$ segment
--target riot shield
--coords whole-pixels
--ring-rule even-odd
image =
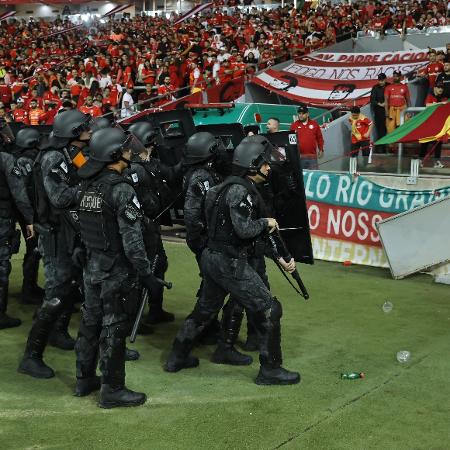
[[[297,147],[296,135],[286,131],[270,133],[264,135],[274,147],[272,154],[270,183],[271,197],[270,202],[273,206],[275,216],[281,229],[281,233],[291,254],[297,262],[310,264],[314,263],[304,186],[303,175],[300,158]]]
[[[199,132],[208,132],[220,138],[226,150],[233,150],[242,140],[246,136],[242,124],[238,123],[234,123],[232,124],[221,124],[199,125],[195,128]]]

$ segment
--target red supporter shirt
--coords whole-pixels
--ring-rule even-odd
[[[320,126],[315,120],[309,119],[306,122],[296,121],[291,125],[290,130],[296,132],[298,145],[301,155],[308,157],[317,157],[317,149],[323,151],[324,142]]]
[[[433,88],[438,74],[444,71],[444,67],[442,63],[437,62],[428,64],[425,70],[428,77],[430,87]]]
[[[20,123],[29,124],[28,112],[26,109],[22,108],[17,108],[12,112],[13,120],[16,122]]]
[[[98,117],[102,115],[102,113],[101,109],[97,106],[94,105],[90,107],[84,105],[79,108],[79,109],[82,113],[86,114],[90,114],[93,117]]]
[[[385,89],[385,96],[388,102],[388,106],[398,107],[407,106],[407,99],[409,99],[409,90],[407,86],[403,84],[399,83],[395,83],[388,85]]]
[[[372,121],[368,117],[361,115],[358,119],[354,120],[351,118],[349,118],[349,121],[352,125],[352,131],[351,140],[352,144],[370,139],[370,136],[366,137],[367,132],[368,132],[371,125],[372,125]]]

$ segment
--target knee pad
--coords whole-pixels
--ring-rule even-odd
[[[55,297],[48,299],[44,299],[43,303],[37,314],[37,319],[48,320],[55,320],[63,310],[63,303],[60,298]]]
[[[271,304],[270,313],[270,319],[274,321],[278,321],[281,319],[282,315],[282,305],[275,296],[274,298],[273,296],[272,306]]]
[[[0,283],[3,284],[7,284],[8,282],[9,276],[12,268],[10,260],[1,260],[0,263]]]

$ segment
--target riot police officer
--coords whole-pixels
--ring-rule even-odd
[[[225,150],[220,139],[208,132],[198,132],[189,138],[184,152],[183,163],[187,170],[183,179],[183,190],[185,194],[184,215],[186,230],[186,240],[189,247],[195,256],[201,273],[201,255],[207,244],[208,237],[205,213],[205,200],[208,190],[223,181],[223,175],[216,169],[216,163],[221,157]],[[215,318],[202,333],[201,340],[206,343],[215,342],[220,335],[219,345],[212,358],[213,362],[226,364],[243,365],[251,364],[252,358],[237,351],[234,347],[239,332],[242,319],[242,309],[236,310],[235,303],[232,298],[224,308],[221,327]]]
[[[282,313],[281,304],[269,291],[261,278],[248,262],[249,250],[261,234],[277,229],[278,225],[275,219],[261,217],[261,200],[255,185],[265,181],[270,170],[270,148],[258,142],[240,144],[234,151],[233,162],[235,176],[210,190],[207,195],[205,208],[208,227],[208,244],[202,255],[201,261],[204,283],[200,297],[193,311],[184,322],[177,336],[165,365],[165,370],[171,372],[198,365],[198,359],[190,355],[194,339],[203,328],[219,311],[228,292],[250,312],[259,338],[260,362],[261,367],[255,382],[259,384],[297,384],[300,380],[299,373],[289,371],[281,367],[282,360],[280,320]],[[293,270],[288,263],[281,261],[286,271]]]
[[[34,161],[38,155],[41,138],[39,131],[34,128],[24,128],[19,130],[15,138],[15,150],[13,153],[17,159],[16,163],[21,172],[26,184],[28,196],[33,203],[34,195],[32,172]],[[26,250],[23,261],[23,281],[21,293],[21,301],[26,304],[41,304],[45,291],[37,284],[39,267],[41,256],[38,250],[38,240],[36,236],[25,240],[26,246]],[[17,212],[16,217],[25,237],[26,234],[26,224],[21,214]]]
[[[135,270],[145,288],[152,289],[154,282],[151,272],[151,265],[146,255],[141,228],[142,211],[134,189],[121,173],[130,165],[131,151],[131,137],[119,129],[103,129],[94,133],[90,142],[90,157],[88,162],[77,172],[82,179],[80,200],[78,209],[82,240],[86,249],[86,264],[84,270],[85,301],[82,307],[82,318],[75,348],[77,358],[76,369],[77,379],[75,395],[84,396],[100,388],[100,379],[96,376],[97,356],[99,352],[100,369],[102,373],[100,399],[99,406],[106,408],[125,406],[136,406],[145,402],[146,398],[145,394],[133,392],[125,387],[125,339],[130,330],[129,317],[124,307],[125,283]]]
[[[68,333],[67,329],[70,319],[74,300],[72,283],[77,274],[71,256],[77,246],[78,230],[77,218],[74,209],[76,205],[79,180],[76,173],[77,166],[81,166],[85,161],[82,151],[90,137],[89,128],[91,117],[76,110],[67,110],[56,115],[52,132],[50,136],[48,147],[43,148],[35,162],[33,173],[36,201],[37,231],[39,235],[39,250],[42,255],[46,280],[44,301],[38,312],[28,337],[23,359],[19,366],[19,372],[39,378],[52,378],[55,372],[42,360],[47,341],[60,348],[69,350],[74,348],[75,342]]]
[[[136,122],[130,126],[129,131],[139,140],[138,147],[133,149],[133,161],[130,168],[127,172],[127,176],[132,183],[145,215],[144,222],[144,241],[148,257],[151,262],[154,275],[159,279],[163,279],[168,268],[168,260],[162,243],[160,226],[158,216],[170,202],[172,197],[171,186],[176,182],[178,175],[177,169],[162,164],[157,158],[152,157],[157,131],[150,122]],[[157,282],[152,289],[148,315],[141,327],[141,331],[148,332],[146,324],[151,325],[174,321],[174,315],[163,309],[163,286]]]
[[[27,194],[25,179],[13,156],[11,154],[0,152],[0,329],[16,327],[21,324],[21,320],[7,316],[9,277],[11,270],[10,256],[14,251],[14,242],[15,240],[17,247],[20,241],[20,234],[15,233],[15,221],[13,217],[13,205],[14,203],[24,219],[26,230],[27,238],[31,239],[34,237],[33,222],[33,210]]]

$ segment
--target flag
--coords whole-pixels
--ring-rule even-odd
[[[423,143],[440,140],[445,141],[450,135],[450,102],[443,104],[435,104],[427,107],[421,112],[390,133],[379,140],[374,144],[379,145],[398,143],[416,142]]]
[[[213,5],[213,2],[209,2],[207,3],[206,3],[195,6],[190,10],[183,15],[175,22],[174,21],[174,25],[176,25],[199,13],[204,10],[204,9],[209,8]]]

